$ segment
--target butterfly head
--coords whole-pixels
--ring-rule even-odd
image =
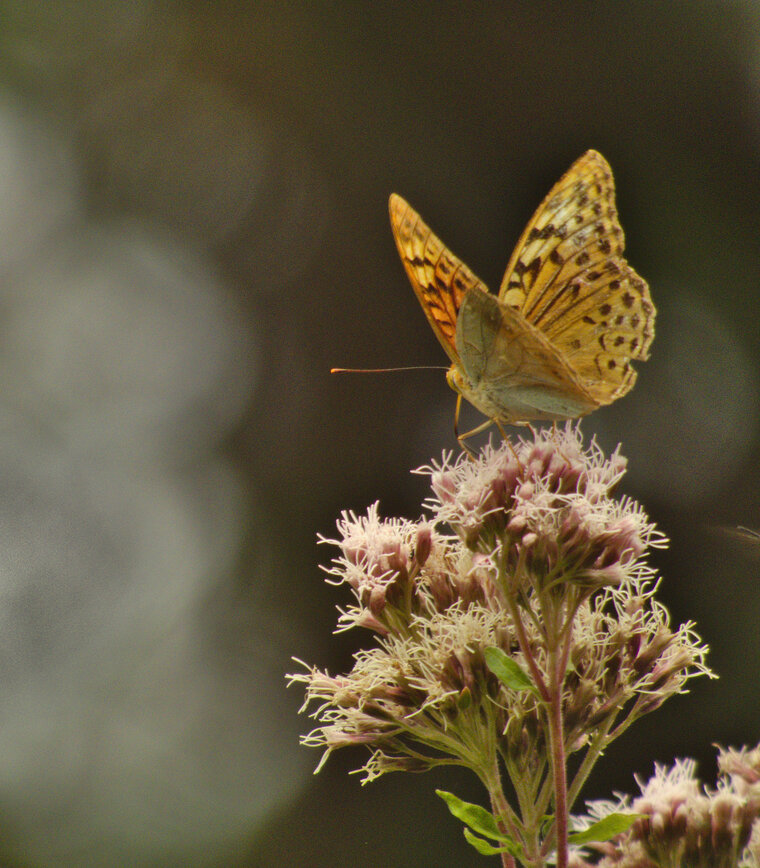
[[[464,376],[461,370],[457,365],[453,364],[447,371],[446,378],[448,385],[456,392],[466,397],[471,389]]]
[[[483,383],[475,383],[469,379],[465,371],[455,363],[448,370],[446,376],[447,383],[456,393],[474,406],[489,418],[494,418],[500,415],[500,408],[490,400],[486,390],[483,389]]]

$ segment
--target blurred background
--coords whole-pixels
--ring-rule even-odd
[[[373,868],[488,864],[467,846],[433,788],[482,801],[478,784],[449,770],[423,777],[394,775],[363,788],[348,771],[363,763],[364,753],[337,755],[313,778],[318,753],[297,746],[312,722],[297,715],[303,691],[284,686],[292,655],[340,673],[367,636],[330,634],[347,591],[326,586],[318,566],[333,555],[315,536],[332,534],[340,509],[363,511],[378,498],[383,515],[419,516],[426,486],[408,471],[453,447],[454,398],[441,371],[331,378],[330,366],[445,365],[446,360],[403,273],[388,226],[387,197],[392,190],[406,196],[450,247],[495,289],[521,229],[552,184],[588,147],[602,151],[614,169],[629,261],[649,281],[659,314],[652,353],[632,394],[582,423],[609,450],[620,441],[631,465],[623,491],[641,500],[673,544],[656,556],[663,598],[677,622],[696,620],[721,681],[702,680],[635,727],[609,751],[586,789],[588,798],[635,790],[632,773],[648,776],[654,763],[694,755],[708,781],[714,774],[712,742],[735,745],[760,741],[760,561],[750,544],[719,531],[738,524],[760,528],[760,231],[760,7],[749,2],[516,3],[178,3],[3,0],[0,5],[0,445],[0,861],[3,866],[351,866]]]

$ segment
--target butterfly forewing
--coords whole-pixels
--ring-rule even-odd
[[[591,150],[582,156],[551,190],[526,227],[508,265],[499,296],[503,303],[520,312],[528,322],[540,329],[580,376],[589,392],[600,403],[608,403],[631,389],[636,375],[629,360],[646,358],[653,335],[654,311],[646,284],[623,259],[624,236],[616,215],[613,175],[604,157]]]
[[[436,335],[453,362],[459,361],[455,340],[457,316],[465,293],[475,287],[488,291],[486,287],[461,260],[454,256],[424,222],[416,211],[400,196],[392,194],[389,201],[390,220],[395,241],[410,282]]]

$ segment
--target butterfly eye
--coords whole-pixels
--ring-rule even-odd
[[[458,393],[461,394],[465,388],[461,372],[453,365],[448,370],[446,374],[446,379],[449,386]]]

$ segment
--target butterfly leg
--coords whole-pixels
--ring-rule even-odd
[[[511,440],[505,431],[501,423],[497,419],[493,419],[492,423],[496,425],[501,435],[503,440],[507,445],[509,449],[521,468],[523,465],[512,444]]]
[[[463,441],[469,435],[467,434],[460,436],[458,428],[459,426],[459,421],[462,399],[461,394],[458,394],[455,410],[454,431],[455,436],[460,446],[467,454],[470,458],[474,460],[474,455],[471,450],[467,447]]]
[[[509,439],[501,423],[497,419],[493,419],[493,424],[495,424],[501,435],[504,441],[509,442]]]
[[[475,428],[461,435],[457,433],[456,436],[459,443],[463,450],[473,459],[475,458],[475,454],[467,446],[464,442],[464,440],[479,433],[480,433],[490,427],[494,422],[490,419]]]
[[[497,427],[500,432],[503,439],[521,469],[521,470],[525,468],[513,445],[511,438],[508,436],[503,427],[498,420],[494,419],[493,422]]]
[[[493,420],[489,420],[472,430],[460,435],[458,429],[459,418],[462,400],[462,395],[458,393],[455,413],[454,430],[455,436],[460,446],[473,461],[475,459],[475,455],[464,442],[464,440],[488,428],[493,422]]]

